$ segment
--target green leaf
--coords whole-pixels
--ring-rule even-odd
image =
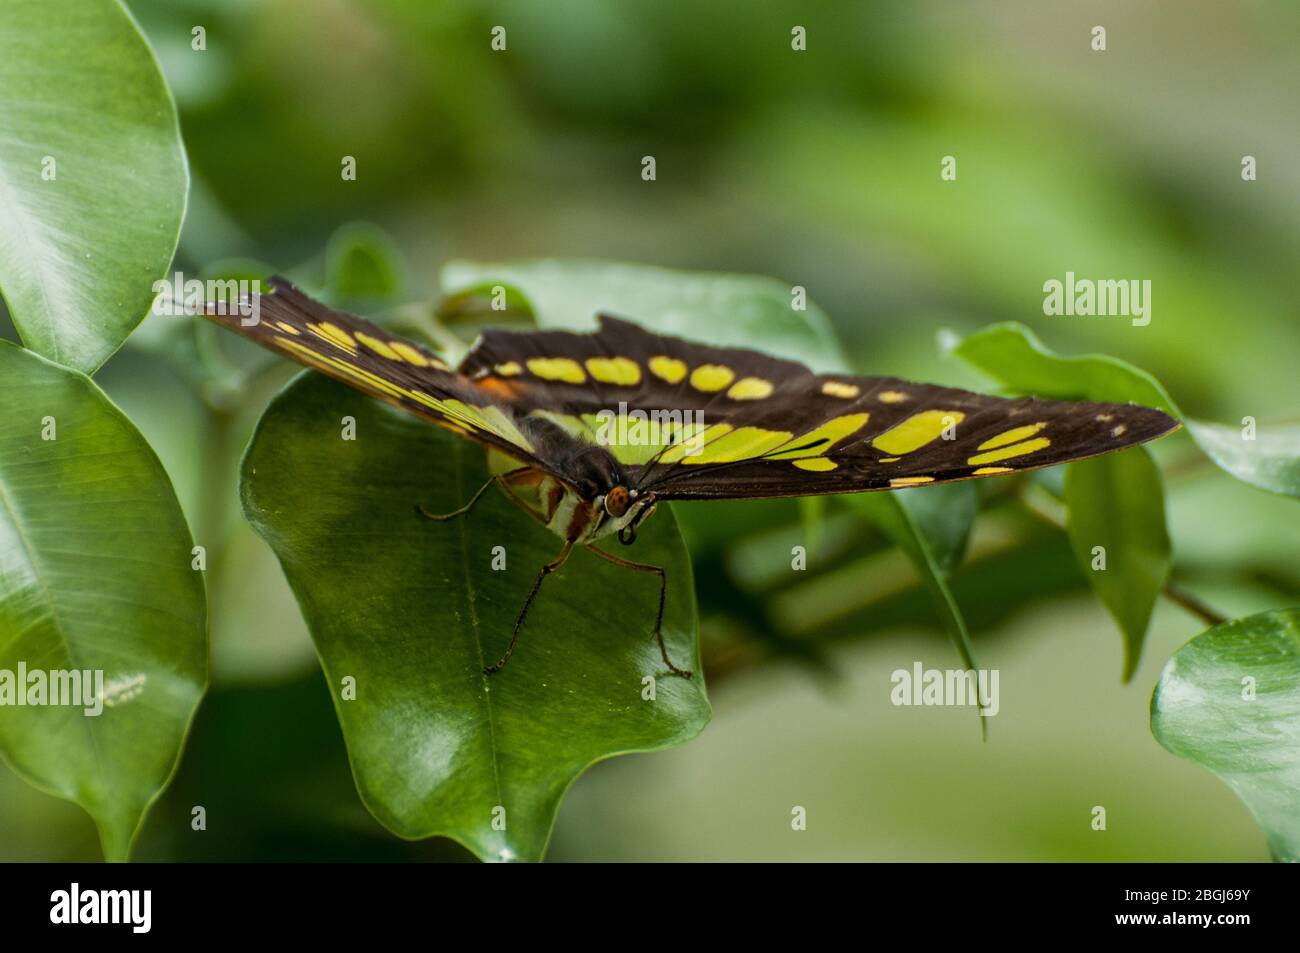
[[[487,282],[466,287],[444,297],[436,307],[432,332],[426,335],[436,342],[445,359],[451,362],[458,362],[470,348],[479,335],[489,329],[526,331],[535,329],[538,323],[533,305],[521,290],[498,282]]]
[[[1146,447],[1136,447],[1070,464],[1066,468],[1064,498],[1069,511],[1068,532],[1073,551],[1091,587],[1120,626],[1125,646],[1124,681],[1130,680],[1137,667],[1153,608],[1169,574],[1171,547],[1166,525],[1163,487],[1159,471]]]
[[[1089,584],[1117,622],[1124,640],[1123,680],[1130,680],[1137,667],[1154,604],[1167,578],[1171,559],[1161,475],[1146,447],[1069,464],[1065,469],[1064,499],[1069,511],[1068,526],[1072,549]],[[1016,392],[1054,398],[1140,403],[1179,416],[1179,411],[1160,384],[1148,374],[1117,359],[1099,355],[1064,357],[1052,353],[1027,329],[1016,323],[993,325],[952,345],[951,351]],[[1105,558],[1105,570],[1094,569],[1094,560]],[[1104,558],[1093,554],[1097,546],[1105,548]]]
[[[1244,482],[1278,494],[1300,498],[1300,426],[1277,427],[1256,431],[1249,440],[1247,428],[1190,420],[1185,421],[1190,433],[1204,452],[1221,468]]]
[[[1300,608],[1267,612],[1217,625],[1187,643],[1167,662],[1151,699],[1151,730],[1156,739],[1172,753],[1207,768],[1228,784],[1247,806],[1266,835],[1273,855],[1279,861],[1300,862]]]
[[[962,560],[979,505],[978,488],[972,480],[935,487],[922,487],[898,497],[899,501],[907,511],[944,577],[950,577]]]
[[[312,632],[342,726],[361,798],[377,819],[403,838],[449,835],[485,859],[540,859],[562,795],[586,766],[615,754],[664,748],[694,737],[708,721],[709,708],[701,682],[691,565],[667,507],[645,524],[635,547],[618,554],[666,567],[669,583],[664,630],[671,658],[698,673],[692,681],[666,676],[652,632],[659,591],[656,577],[614,567],[581,550],[545,584],[531,610],[512,661],[493,677],[481,672],[505,650],[518,612],[540,568],[556,556],[562,543],[492,487],[468,515],[444,522],[429,522],[414,511],[449,512],[463,505],[487,479],[482,448],[309,373],[275,399],[259,424],[242,466],[246,516],[278,555]],[[355,417],[356,440],[341,440],[341,419]],[[642,700],[643,677],[655,676],[657,700]],[[356,700],[345,700],[341,691],[346,677],[356,679]],[[493,811],[505,807],[506,830],[493,829]],[[506,561],[505,571],[493,571],[494,546]]]
[[[757,348],[807,364],[815,370],[842,370],[847,366],[827,316],[808,299],[803,310],[795,310],[792,286],[772,278],[675,270],[613,262],[580,260],[534,260],[502,263],[449,262],[440,274],[443,292],[451,293],[496,282],[521,290],[531,302],[540,326],[584,330],[595,327],[595,314],[605,312],[632,320],[658,333],[681,336],[725,346]]]
[[[389,301],[401,294],[404,282],[401,252],[383,229],[366,223],[351,223],[336,230],[330,237],[326,250],[326,288],[331,300],[341,304]]]
[[[950,345],[951,352],[1015,392],[1056,399],[1131,402],[1163,410],[1177,418],[1181,415],[1164,389],[1151,375],[1123,361],[1104,355],[1061,356],[1050,350],[1027,328],[1017,323],[1009,322],[987,327]]]
[[[823,496],[807,496],[797,498],[798,508],[805,546],[809,549],[814,549],[820,547],[824,534],[827,498]]]
[[[207,677],[204,586],[201,574],[192,569],[191,536],[166,474],[145,440],[89,379],[5,342],[0,347],[0,526],[0,671],[101,670],[106,701],[99,716],[89,716],[81,706],[0,707],[0,751],[20,775],[44,790],[82,805],[95,818],[107,859],[125,860],[146,810],[170,779]]]
[[[90,373],[104,362],[147,314],[154,298],[153,283],[165,274],[175,249],[184,212],[188,179],[174,104],[151,51],[131,17],[117,0],[6,0],[0,7],[0,104],[4,145],[0,152],[0,287],[22,340],[30,348],[62,364]]]
[[[967,669],[977,669],[964,617],[948,585],[950,574],[960,557],[977,508],[973,484],[959,483],[943,486],[911,488],[904,490],[853,494],[844,498],[875,524],[892,542],[906,553],[929,590],[942,622]]]
[[[1079,399],[1118,402],[1132,402],[1161,409],[1181,420],[1183,415],[1163,387],[1151,375],[1120,360],[1102,355],[1060,356],[1044,346],[1030,330],[1015,322],[994,325],[947,345],[953,353],[1017,393],[1061,399]],[[1292,426],[1260,430],[1254,439],[1244,439],[1244,429],[1213,423],[1183,420],[1196,443],[1221,469],[1246,483],[1281,494],[1300,498],[1300,428]]]

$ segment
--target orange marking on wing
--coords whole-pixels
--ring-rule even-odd
[[[486,377],[474,382],[475,386],[496,396],[514,400],[525,385],[519,382],[509,381],[496,377]]]

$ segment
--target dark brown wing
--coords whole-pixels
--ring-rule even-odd
[[[810,373],[803,364],[744,349],[716,347],[652,333],[630,322],[603,315],[595,333],[560,331],[487,331],[481,335],[458,369],[473,380],[495,379],[504,382],[535,406],[545,406],[560,413],[587,414],[626,403],[630,408],[722,409],[739,410],[757,405],[758,397],[729,396],[755,393],[745,385],[747,378],[769,382],[777,389]]]
[[[205,305],[204,314],[219,323],[279,353],[361,391],[468,438],[503,451],[517,459],[549,471],[550,467],[538,455],[531,439],[520,429],[517,409],[508,398],[451,370],[436,354],[413,342],[399,338],[363,319],[330,308],[306,296],[283,278],[271,277],[257,300],[256,323],[234,309],[214,304]]]
[[[597,333],[487,331],[455,371],[425,348],[308,298],[281,278],[272,278],[259,300],[259,322],[246,325],[244,316],[209,306],[204,313],[230,328],[361,391],[524,461],[594,495],[614,476],[670,499],[794,496],[893,488],[1034,469],[1128,447],[1176,429],[1177,422],[1159,411],[1141,406],[999,398],[889,378],[815,374],[800,364],[745,349],[718,348],[654,334],[625,321],[604,317]],[[606,463],[610,455],[624,468],[618,474]],[[610,453],[585,452],[598,445]]]
[[[624,321],[603,316],[597,333],[487,331],[459,368],[471,379],[507,388],[535,413],[545,413],[580,439],[605,445],[627,469],[631,484],[669,499],[743,498],[810,495],[896,488],[987,476],[1053,465],[1126,448],[1175,430],[1180,424],[1161,411],[1136,405],[1001,398],[891,378],[813,373],[801,364],[744,349],[712,347],[654,334]],[[660,417],[639,429],[625,422],[608,426],[610,416]]]
[[[786,439],[752,459],[733,462],[725,441],[735,434],[721,434],[694,457],[684,455],[670,467],[656,466],[637,476],[638,484],[667,499],[764,498],[894,489],[1006,474],[1056,465],[1134,446],[1178,429],[1179,423],[1160,411],[1138,405],[1001,398],[891,379],[883,393],[908,393],[910,406],[871,407],[869,396],[817,428]],[[858,381],[864,390],[879,379],[836,376],[838,382]]]

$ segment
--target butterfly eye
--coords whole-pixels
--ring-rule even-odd
[[[603,505],[606,512],[611,516],[617,518],[622,517],[627,511],[630,504],[630,495],[628,490],[621,486],[616,486],[609,490],[603,499]]]

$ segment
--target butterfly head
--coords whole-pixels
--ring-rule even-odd
[[[605,517],[600,528],[600,535],[617,532],[620,542],[629,546],[635,541],[637,529],[640,523],[654,511],[656,504],[656,499],[653,491],[648,493],[619,484],[606,491],[597,501],[598,506],[604,511]]]

